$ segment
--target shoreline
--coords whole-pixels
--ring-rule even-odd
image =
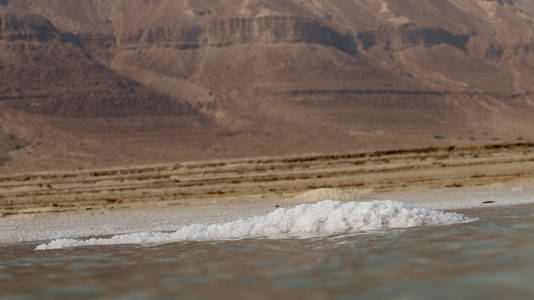
[[[324,200],[355,201],[391,200],[410,204],[423,208],[454,211],[534,203],[534,144],[515,144],[461,148],[432,148],[382,152],[281,157],[203,162],[193,162],[101,170],[38,173],[0,177],[0,245],[71,237],[82,238],[96,236],[155,231],[161,232],[172,231],[191,224],[214,224],[268,214],[278,208],[287,208],[306,203],[314,203]]]
[[[291,198],[303,193],[319,189],[340,189],[356,195],[354,200],[366,200],[374,195],[391,192],[429,190],[444,188],[458,189],[464,187],[489,186],[496,184],[534,183],[534,144],[510,144],[473,147],[452,147],[372,152],[291,156],[161,164],[157,165],[95,170],[36,173],[0,176],[0,216],[116,209],[162,207],[184,207],[215,204],[259,203]]]
[[[400,191],[369,195],[358,200],[359,195],[339,190],[320,190],[304,193],[296,197],[258,202],[251,201],[238,203],[210,204],[191,206],[151,207],[143,208],[139,207],[122,209],[103,209],[88,211],[76,211],[56,213],[26,215],[22,214],[0,218],[0,246],[19,243],[47,241],[64,238],[75,238],[79,239],[144,232],[172,232],[191,224],[217,224],[269,214],[278,208],[290,208],[300,204],[319,202],[323,200],[348,200],[347,196],[353,196],[355,201],[391,200],[429,209],[458,212],[469,215],[469,211],[476,209],[485,209],[519,205],[534,204],[534,183],[521,183],[519,184],[500,184],[491,186],[435,189],[414,191]],[[485,204],[489,199],[492,203]]]

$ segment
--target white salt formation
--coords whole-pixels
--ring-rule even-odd
[[[247,219],[218,224],[196,224],[184,227],[174,232],[149,232],[118,235],[108,238],[94,238],[86,240],[68,239],[60,239],[52,241],[48,244],[39,245],[35,250],[45,250],[84,246],[134,244],[156,244],[191,241],[235,240],[253,238],[273,238],[314,237],[327,236],[397,228],[434,225],[447,225],[475,220],[463,215],[420,208],[393,201],[353,202],[343,202],[327,200],[316,204],[305,204],[287,209],[278,209],[265,216],[258,216]]]

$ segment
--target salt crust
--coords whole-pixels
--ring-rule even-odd
[[[85,246],[134,244],[158,244],[188,241],[201,241],[234,240],[254,238],[284,238],[317,237],[356,233],[361,232],[413,227],[420,226],[445,225],[468,222],[475,220],[461,214],[431,210],[393,201],[351,202],[344,202],[327,200],[314,204],[304,204],[291,208],[280,208],[267,215],[254,217],[216,224],[195,224],[184,227],[174,232],[146,232],[118,235],[108,238],[94,238],[85,240],[73,239],[59,239],[37,246],[36,250],[46,250]]]

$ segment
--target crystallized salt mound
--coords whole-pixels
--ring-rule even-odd
[[[95,238],[86,240],[68,239],[58,239],[47,244],[39,245],[35,250],[44,250],[83,246],[158,243],[168,243],[184,241],[198,241],[231,240],[251,238],[277,238],[300,237],[314,237],[353,233],[368,231],[431,225],[444,225],[474,221],[472,219],[463,215],[420,208],[397,202],[390,201],[358,202],[343,202],[327,200],[316,204],[305,204],[287,209],[279,209],[265,216],[260,216],[219,224],[197,224],[184,227],[172,233],[164,232],[151,232],[117,235],[110,238]]]
[[[345,202],[359,200],[357,195],[340,189],[330,188],[323,188],[321,189],[317,189],[305,192],[296,196],[295,195],[295,200],[303,202],[308,202],[315,203],[320,201],[329,200],[343,201]]]

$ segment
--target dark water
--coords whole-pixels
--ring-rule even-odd
[[[448,299],[452,298],[487,299],[534,299],[534,205],[505,208],[499,208],[462,212],[482,219],[478,222],[450,226],[391,231],[371,234],[314,239],[264,240],[250,240],[227,242],[182,243],[154,246],[122,246],[94,247],[38,252],[32,250],[38,244],[10,245],[0,246],[0,299],[69,298],[140,299],[154,298],[207,299],[219,298],[248,299],[293,298],[300,299],[353,299],[357,296],[362,299]]]

